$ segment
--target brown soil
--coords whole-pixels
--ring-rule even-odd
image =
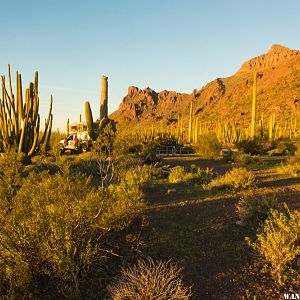
[[[281,299],[285,286],[280,290],[268,273],[262,271],[261,265],[255,263],[255,260],[245,242],[245,237],[255,237],[256,228],[237,226],[238,217],[235,212],[235,205],[239,198],[239,193],[223,193],[212,194],[207,191],[201,191],[196,187],[185,185],[175,185],[176,192],[170,194],[166,193],[169,187],[165,184],[156,186],[146,192],[146,197],[149,204],[143,215],[143,225],[139,230],[139,245],[138,250],[145,256],[150,256],[156,259],[172,260],[182,266],[184,271],[184,279],[186,283],[193,286],[194,299],[253,299],[254,295],[258,299]],[[292,207],[300,207],[300,181],[298,177],[296,181],[287,179],[282,184],[277,181],[273,182],[272,187],[279,192],[280,201],[285,201]],[[189,157],[169,157],[164,159],[165,163],[171,166],[180,165],[187,167],[194,164],[204,167],[213,168],[222,174],[232,166],[221,161],[204,161],[194,156]],[[260,171],[256,169],[256,174],[260,175]],[[264,169],[262,173],[267,174]]]

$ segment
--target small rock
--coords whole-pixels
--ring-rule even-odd
[[[173,189],[169,189],[167,190],[167,194],[175,193],[176,191],[176,190],[174,187]]]

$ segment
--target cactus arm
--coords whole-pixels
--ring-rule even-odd
[[[33,143],[30,150],[29,149],[28,155],[29,157],[33,155],[35,152],[37,148],[38,144],[39,133],[40,123],[40,117],[39,114],[37,118],[37,122],[34,132],[34,138]]]
[[[16,137],[18,134],[18,129],[16,119],[17,121],[16,111],[14,105],[14,103],[11,97],[8,93],[5,87],[5,83],[3,81],[2,83],[2,88],[4,91],[4,97],[6,97],[6,103],[7,109],[9,113],[10,119],[11,128],[11,132],[13,132]],[[3,79],[4,81],[4,78]]]
[[[23,99],[22,92],[22,86],[21,73],[20,75],[17,71],[17,98],[18,114],[20,118],[20,121],[24,119]]]
[[[21,122],[21,131],[19,143],[18,148],[18,152],[24,152],[24,146],[25,138],[25,134],[27,123],[27,119],[22,119]]]
[[[48,128],[47,137],[46,135],[45,149],[47,152],[50,148],[50,142],[52,127],[53,120],[53,116],[51,113],[50,119],[50,123]]]
[[[48,114],[48,117],[45,123],[45,129],[42,136],[40,143],[40,145],[45,143],[44,142],[47,134],[47,133],[51,118],[52,111],[53,99],[52,95],[51,94],[50,101],[50,106]]]
[[[8,79],[10,91],[10,97],[12,101],[13,105],[15,105],[15,101],[12,85],[11,74],[10,63],[8,66]]]

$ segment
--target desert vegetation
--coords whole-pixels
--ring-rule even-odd
[[[291,115],[285,122],[274,113],[258,118],[257,109],[259,102],[258,83],[263,74],[254,72],[252,81],[248,84],[252,91],[251,111],[247,122],[228,120],[202,121],[195,109],[196,103],[190,101],[187,113],[180,113],[165,126],[158,122],[137,131],[131,130],[127,123],[118,122],[108,115],[108,77],[102,76],[101,83],[100,116],[95,120],[89,101],[84,102],[85,121],[80,120],[76,126],[67,120],[67,132],[52,131],[52,95],[44,129],[40,131],[38,72],[25,91],[25,102],[23,96],[21,76],[18,72],[14,92],[9,67],[7,84],[3,75],[0,116],[0,295],[5,299],[204,299],[213,298],[236,299],[268,299],[271,290],[274,297],[280,296],[283,291],[296,291],[300,283],[299,195],[300,191],[299,129],[297,115]],[[73,153],[67,146],[71,140],[74,144]],[[86,140],[77,140],[84,133]],[[132,88],[131,94],[139,92]],[[77,147],[81,141],[84,147]]]

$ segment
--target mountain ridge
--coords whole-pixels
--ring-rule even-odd
[[[257,79],[257,110],[258,114],[264,113],[267,115],[275,113],[281,118],[288,118],[293,115],[300,117],[299,101],[300,97],[300,51],[290,49],[275,43],[266,53],[253,58],[243,63],[238,71],[230,77],[218,78],[208,83],[203,87],[195,90],[190,94],[164,90],[157,92],[148,87],[143,89],[133,86],[128,87],[128,93],[123,99],[118,109],[109,116],[118,122],[119,128],[127,127],[129,123],[132,129],[146,128],[158,122],[163,126],[176,125],[179,115],[183,116],[185,125],[187,122],[191,100],[194,105],[193,115],[198,116],[201,122],[216,120],[223,120],[234,121],[245,125],[249,124],[252,94],[253,72],[259,72],[263,75]]]

